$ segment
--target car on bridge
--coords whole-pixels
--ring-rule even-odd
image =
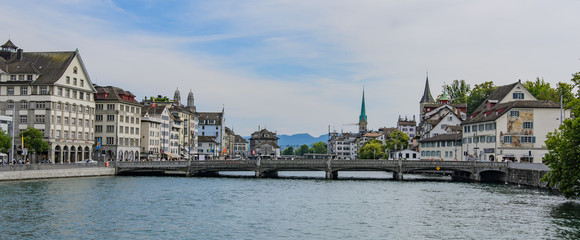
[[[98,162],[94,160],[88,159],[83,160],[76,163],[78,164],[92,164],[90,165],[94,164],[97,164]]]

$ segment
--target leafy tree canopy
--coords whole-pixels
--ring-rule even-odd
[[[392,150],[390,151],[405,149],[408,147],[408,142],[409,144],[410,139],[405,133],[398,130],[398,129],[393,131],[390,135],[390,137],[387,141],[386,145],[387,149]]]
[[[381,143],[381,141],[375,139],[371,139],[371,140],[365,143],[364,146],[359,149],[359,158],[362,159],[377,159],[381,156],[383,155],[385,147],[386,146]]]
[[[481,84],[476,84],[473,89],[469,95],[467,99],[467,113],[468,115],[474,112],[481,103],[487,99],[492,92],[498,87],[496,86],[495,86],[493,82],[489,81]]]
[[[557,89],[551,88],[550,83],[545,82],[543,78],[541,80],[538,76],[535,81],[527,81],[523,83],[524,86],[536,99],[541,100],[551,100],[556,102],[560,102],[560,97],[557,93]]]
[[[311,153],[322,154],[326,154],[327,152],[327,144],[321,141],[319,142],[313,143],[312,148],[310,150]]]
[[[41,131],[37,129],[28,126],[27,130],[23,131],[20,135],[20,136],[23,140],[25,149],[26,148],[28,148],[29,153],[40,153],[48,151],[50,147],[48,143],[47,142],[43,140],[43,135]]]
[[[546,165],[551,169],[541,180],[548,182],[552,187],[557,186],[566,198],[578,198],[580,195],[580,118],[566,119],[557,132],[547,134],[548,139],[544,142],[549,151],[543,160]]]
[[[300,146],[299,147],[299,148],[295,150],[295,155],[303,156],[305,154],[309,152],[309,148],[308,145],[304,144]]]
[[[290,146],[286,148],[282,151],[282,155],[293,155],[294,153],[294,148],[291,146]]]
[[[0,152],[7,153],[8,153],[12,145],[12,137],[7,134],[6,132],[1,129],[0,130]]]
[[[454,80],[452,84],[451,85],[447,85],[447,84],[443,86],[443,90],[447,92],[449,96],[453,103],[467,103],[467,99],[470,92],[471,92],[470,87],[471,86],[464,81],[466,80]]]

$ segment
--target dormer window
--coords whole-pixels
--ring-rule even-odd
[[[513,99],[524,99],[524,93],[520,92],[514,92],[513,95]]]

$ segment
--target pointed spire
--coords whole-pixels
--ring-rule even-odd
[[[367,119],[366,112],[365,101],[364,92],[364,88],[363,86],[362,102],[361,109],[361,113],[359,117],[359,124],[363,119],[366,123]]]
[[[422,97],[420,103],[422,103],[435,102],[435,101],[430,92],[429,84],[428,79],[428,71],[427,73],[425,87],[423,96]]]

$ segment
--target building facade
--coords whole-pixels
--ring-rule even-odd
[[[210,136],[215,137],[215,141],[216,141],[218,145],[219,150],[220,155],[225,146],[222,146],[224,142],[225,120],[224,115],[224,111],[222,108],[222,112],[198,112],[199,121],[198,126],[198,136]]]
[[[280,148],[278,145],[278,138],[276,132],[271,132],[266,129],[262,129],[251,134],[250,143],[250,150],[252,155],[261,156],[276,157],[280,157]]]
[[[0,115],[15,116],[15,136],[17,136],[29,127],[40,130],[43,134],[50,147],[48,151],[33,157],[32,162],[46,160],[58,163],[79,161],[92,158],[94,149],[95,140],[94,136],[95,108],[94,96],[95,90],[78,51],[62,52],[26,52],[16,47],[10,40],[0,47]],[[16,137],[13,139],[16,145],[21,145]]]
[[[541,163],[544,156],[548,151],[544,145],[548,132],[554,132],[559,126],[561,121],[560,117],[562,112],[564,118],[570,118],[570,111],[561,109],[560,104],[552,101],[538,100],[519,82],[499,87],[462,123],[464,154],[468,155],[470,159],[485,161],[509,161]]]
[[[100,160],[134,161],[140,159],[141,123],[141,113],[142,105],[134,99],[135,95],[130,92],[117,87],[109,86],[95,86],[96,91],[95,98],[95,119],[95,140],[102,143],[96,158]]]

